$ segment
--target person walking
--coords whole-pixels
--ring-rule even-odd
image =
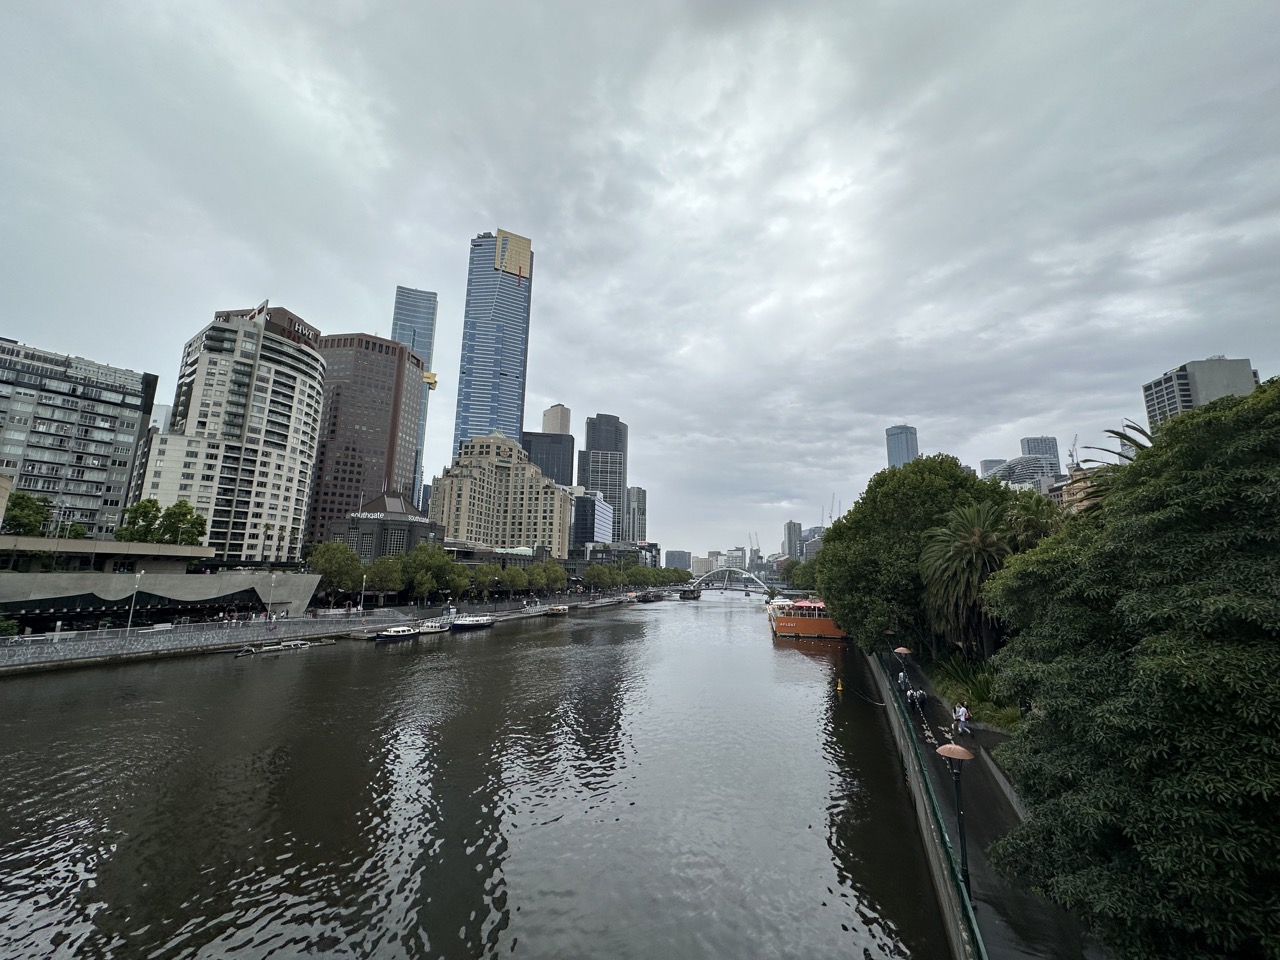
[[[975,736],[969,725],[970,715],[966,704],[962,702],[957,705],[956,711],[957,729],[957,733],[961,735],[967,734],[971,737]]]

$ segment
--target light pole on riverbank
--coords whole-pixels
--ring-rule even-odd
[[[899,677],[899,689],[904,692],[911,686],[905,672],[905,665],[904,656],[908,656],[913,652],[905,646],[899,646],[892,651],[897,656],[900,668]]]
[[[946,759],[954,779],[956,795],[957,819],[957,829],[961,858],[961,877],[967,895],[971,898],[970,880],[967,861],[967,851],[965,835],[961,782],[961,775],[964,762],[975,759],[973,753],[955,743],[949,743],[937,748],[936,752]]]
[[[127,633],[131,629],[132,621],[136,604],[136,599],[141,577],[145,574],[145,570],[140,570],[135,575],[135,584],[132,596],[130,610],[126,628]]]

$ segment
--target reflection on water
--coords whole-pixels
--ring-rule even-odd
[[[352,642],[271,658],[210,657],[4,680],[0,840],[0,957],[364,957],[946,956],[945,942],[907,806],[901,771],[859,662],[841,647],[773,644],[761,613],[731,605],[669,603],[501,626],[493,631],[385,648]]]

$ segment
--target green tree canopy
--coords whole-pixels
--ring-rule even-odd
[[[1005,692],[1032,702],[1033,709],[1001,754],[1031,815],[994,849],[998,861],[1099,926],[1122,958],[1259,958],[1280,956],[1280,725],[1280,561],[1280,380],[1272,380],[1246,398],[1226,398],[1170,419],[1130,464],[1110,470],[1104,498],[1035,550],[1012,558],[984,589],[991,609],[1018,633],[995,659]]]
[[[987,499],[1002,503],[1009,493],[994,481],[980,481],[949,454],[919,457],[903,466],[883,470],[872,477],[860,500],[825,532],[821,548],[815,559],[817,587],[837,622],[867,651],[885,647],[887,631],[895,635],[898,642],[926,643],[936,652],[934,637],[920,602],[923,588],[918,566],[925,532],[938,524],[940,517],[955,506]]]
[[[319,590],[328,593],[346,593],[358,590],[362,584],[363,568],[358,557],[346,543],[331,542],[317,545],[308,558],[308,566],[312,572],[320,575]]]
[[[206,527],[206,520],[204,516],[196,512],[188,501],[179,500],[163,511],[156,528],[156,542],[185,545],[199,545],[204,536]]]
[[[163,512],[158,501],[152,497],[140,501],[125,509],[117,526],[114,535],[117,540],[129,542],[155,542],[158,529]]]
[[[981,606],[981,589],[988,577],[1000,568],[1011,551],[1010,536],[1001,507],[989,501],[959,505],[944,516],[942,525],[926,531],[920,557],[920,572],[924,587],[925,608],[933,628],[968,655],[988,657],[994,653],[997,629]]]
[[[390,593],[397,593],[405,586],[406,578],[401,555],[389,555],[373,559],[365,569],[367,577],[367,588],[383,594]]]
[[[10,495],[4,515],[2,533],[19,536],[43,536],[50,517],[51,503],[47,497],[32,495],[22,491],[13,491]]]

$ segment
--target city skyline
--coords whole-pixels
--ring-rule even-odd
[[[0,11],[1,95],[12,146],[1,158],[7,225],[0,279],[0,335],[111,366],[156,372],[168,399],[184,341],[218,309],[284,302],[324,333],[358,329],[386,337],[397,284],[438,292],[435,392],[427,421],[424,480],[450,463],[470,237],[501,226],[536,241],[538,274],[522,422],[533,427],[550,404],[618,412],[633,432],[631,473],[653,496],[649,539],[698,554],[743,543],[751,531],[826,522],[831,499],[848,508],[885,461],[884,427],[910,417],[925,456],[943,449],[969,464],[1014,453],[1027,435],[1111,448],[1105,429],[1147,421],[1141,387],[1187,362],[1216,355],[1249,359],[1263,380],[1280,372],[1274,323],[1280,239],[1273,143],[1280,125],[1265,93],[1280,82],[1280,9],[1186,6],[1170,17],[1101,2],[1037,11],[807,7],[782,15],[765,7],[674,6],[663,14],[609,3],[582,13],[520,10],[498,23],[472,9],[241,7],[212,3],[168,12],[27,6]],[[523,87],[473,70],[477,57],[498,47]],[[440,55],[423,59],[414,37],[447,38]]]

